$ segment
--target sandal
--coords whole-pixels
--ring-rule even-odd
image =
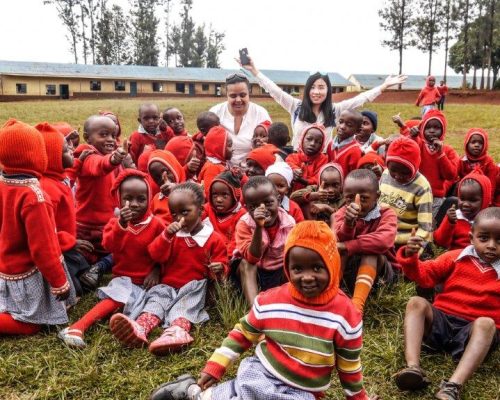
[[[180,375],[175,381],[165,383],[161,385],[152,392],[150,396],[150,400],[180,400],[187,399],[188,388],[192,385],[196,384],[196,381],[193,376],[188,374]]]
[[[416,365],[412,365],[405,368],[400,371],[394,375],[397,387],[402,391],[411,391],[420,390],[426,388],[430,384],[430,380],[427,377],[423,369]]]
[[[83,338],[83,334],[81,330],[77,329],[71,329],[68,327],[60,331],[59,331],[57,336],[69,347],[74,348],[82,349],[87,346]]]
[[[460,400],[460,391],[463,385],[454,382],[450,382],[447,380],[443,380],[440,384],[440,390],[435,394],[435,398],[441,400]]]

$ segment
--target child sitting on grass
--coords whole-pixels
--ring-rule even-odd
[[[479,172],[472,172],[461,180],[458,186],[458,210],[454,203],[448,211],[440,226],[434,232],[434,240],[435,244],[452,250],[466,248],[470,243],[470,239],[469,235],[472,224],[475,217],[479,211],[488,207],[491,203],[491,185],[489,179]]]
[[[275,122],[270,125],[268,132],[268,143],[275,145],[279,149],[279,153],[278,153],[283,160],[294,151],[292,146],[287,145],[290,140],[289,130],[287,125],[281,122]]]
[[[163,111],[162,117],[166,124],[172,131],[172,136],[168,139],[169,141],[172,137],[179,136],[187,136],[188,134],[186,130],[185,131],[185,126],[184,117],[180,110],[173,107],[169,107]]]
[[[148,246],[165,228],[164,223],[158,218],[151,215],[149,208],[151,194],[146,174],[136,170],[126,169],[120,173],[113,185],[112,193],[120,207],[120,216],[112,218],[105,227],[103,237],[103,246],[112,253],[115,264],[112,269],[113,278],[107,286],[99,288],[97,294],[101,301],[75,323],[59,332],[59,338],[70,347],[79,348],[87,347],[83,337],[87,330],[98,321],[107,317],[121,309],[131,319],[137,319],[138,329],[141,333],[140,338],[145,339],[150,331],[159,324],[163,315],[163,309],[157,305],[164,294],[159,286],[159,268],[148,252]],[[140,346],[145,343],[143,339],[127,343],[131,347]]]
[[[438,284],[443,283],[442,292],[436,295],[433,305],[422,297],[412,297],[407,304],[404,324],[405,340],[405,359],[407,367],[396,374],[396,383],[399,389],[412,391],[425,388],[430,382],[420,364],[420,356],[422,341],[433,350],[444,351],[451,354],[454,360],[459,361],[457,366],[450,378],[441,382],[440,388],[435,397],[444,400],[458,400],[462,387],[482,363],[487,355],[497,347],[500,337],[499,293],[500,289],[500,208],[492,207],[480,211],[475,217],[470,234],[471,244],[462,250],[458,249],[444,253],[436,259],[420,262],[417,255],[424,241],[417,236],[411,236],[407,245],[398,251],[398,259],[406,276],[422,286],[431,288]]]
[[[339,288],[340,262],[334,235],[324,222],[304,221],[293,228],[287,239],[283,257],[284,271],[290,282],[261,294],[256,299],[250,312],[239,321],[206,364],[198,381],[189,375],[183,375],[176,381],[161,385],[151,395],[151,400],[182,399],[305,399],[312,400],[323,397],[332,380],[332,371],[336,369],[346,399],[369,399],[364,388],[360,356],[362,345],[362,324],[361,317],[347,297]],[[217,385],[229,367],[252,345],[256,346],[255,355],[244,359],[240,365],[235,379]]]
[[[397,230],[397,218],[395,212],[387,206],[379,206],[377,202],[380,195],[378,179],[372,171],[365,169],[359,169],[350,172],[345,180],[343,188],[343,196],[347,204],[336,212],[332,228],[336,234],[338,240],[337,247],[342,259],[343,280],[349,293],[352,293],[352,300],[355,308],[363,314],[365,303],[373,285],[377,283],[392,283],[394,275],[393,268],[398,268],[394,246]]]
[[[197,143],[201,144],[203,146],[205,138],[211,128],[215,127],[220,125],[220,120],[217,114],[209,111],[206,111],[199,114],[197,118],[197,128],[200,131],[193,135],[192,139]]]
[[[368,110],[361,111],[363,118],[363,120],[360,132],[355,135],[356,140],[361,147],[363,154],[372,151],[372,146],[375,142],[384,140],[383,138],[375,133],[377,129],[378,121],[378,117],[376,112]],[[385,154],[385,146],[377,146],[376,153],[382,156]]]
[[[270,124],[271,126],[271,121],[265,121],[260,123],[255,127],[252,139],[252,148],[254,149],[262,146],[267,143],[268,143],[268,131]]]
[[[284,161],[278,156],[279,151],[274,145],[270,144],[266,144],[258,148],[251,150],[246,157],[246,177],[259,176],[264,176],[267,168],[273,164],[278,161]]]

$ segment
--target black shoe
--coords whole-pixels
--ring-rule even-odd
[[[184,374],[179,377],[174,381],[165,383],[161,385],[157,388],[151,393],[150,400],[181,400],[188,399],[187,394],[188,388],[192,385],[196,384],[196,381],[193,376],[188,374]]]
[[[444,379],[440,384],[440,390],[435,394],[435,398],[442,400],[459,400],[460,398],[459,394],[461,389],[462,385],[454,382],[450,382]]]
[[[82,273],[79,277],[79,279],[83,289],[89,292],[96,290],[99,286],[103,274],[100,269],[97,265],[93,265],[86,271]]]

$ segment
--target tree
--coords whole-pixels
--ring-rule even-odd
[[[92,63],[95,64],[96,62],[96,22],[98,10],[98,2],[95,0],[86,0],[86,8],[89,16],[90,22],[90,39],[89,43],[92,56]],[[105,2],[105,0],[100,1]]]
[[[143,65],[158,66],[159,50],[157,42],[157,27],[160,21],[156,16],[155,9],[158,4],[158,0],[134,0],[131,12],[132,18],[132,37],[134,49],[133,62],[138,65]]]
[[[380,23],[380,27],[392,35],[391,39],[382,41],[382,45],[388,47],[392,50],[397,50],[399,54],[399,74],[402,74],[403,66],[403,50],[414,45],[414,41],[411,37],[414,29],[413,26],[413,12],[414,14],[413,0],[388,0],[388,1],[383,9],[378,11],[381,19]],[[398,88],[401,89],[401,84]]]
[[[207,52],[207,68],[220,68],[219,56],[225,48],[223,41],[225,34],[220,32],[213,31],[211,26],[210,31],[208,39]]]
[[[130,62],[130,45],[128,32],[130,31],[129,23],[121,7],[117,5],[113,5],[111,11],[107,6],[104,0],[101,4],[101,16],[96,25],[96,62],[99,64],[122,64]]]
[[[115,3],[112,8],[112,18],[111,22],[112,34],[112,49],[113,63],[118,64],[129,64],[132,60],[131,53],[130,34],[129,36],[130,28],[130,21],[129,17],[125,15],[123,9]]]
[[[169,65],[169,60],[171,56],[174,52],[171,52],[172,47],[168,45],[170,45],[170,41],[171,37],[170,36],[171,28],[170,13],[171,15],[172,1],[174,0],[165,0],[164,4],[165,4],[164,12],[165,16],[165,60],[167,68]]]
[[[195,29],[195,25],[190,14],[192,6],[192,0],[182,0],[183,9],[181,13],[180,38],[180,46],[178,50],[179,60],[179,66],[186,67],[191,66],[193,55],[193,50]]]
[[[445,82],[447,78],[448,53],[449,51],[449,41],[453,38],[457,28],[456,19],[457,10],[456,7],[456,0],[445,0],[443,12],[444,22],[443,20],[444,30],[444,36],[443,38],[445,46],[445,52],[444,73],[443,75]]]
[[[457,21],[461,21],[461,31],[463,35],[463,48],[462,52],[463,62],[462,75],[463,73],[462,85],[462,89],[467,89],[467,74],[470,69],[470,48],[469,37],[470,21],[473,17],[472,12],[473,0],[459,0],[457,10]]]
[[[204,67],[206,62],[208,40],[204,32],[204,25],[197,27],[194,37],[193,44],[191,67]]]
[[[428,52],[429,56],[428,61],[428,75],[431,75],[432,68],[432,55],[440,45],[443,38],[441,34],[441,26],[444,16],[444,10],[442,0],[419,0],[417,5],[418,9],[418,15],[415,19],[415,27],[416,47],[422,51]]]
[[[487,16],[488,20],[488,41],[489,45],[487,51],[487,84],[486,88],[489,90],[491,88],[490,83],[490,75],[492,67],[494,55],[495,41],[497,46],[500,46],[500,30],[497,28],[500,24],[500,18],[498,18],[498,14],[497,10],[500,5],[498,0],[489,0],[489,4]],[[497,27],[496,31],[496,35],[494,35],[494,30],[495,26]],[[494,82],[496,80],[494,77]]]
[[[176,67],[179,66],[178,62],[179,48],[180,50],[181,40],[181,31],[179,26],[175,25],[173,27],[172,25],[171,33],[169,37],[169,42],[167,43],[168,51],[170,56],[173,55],[174,57],[174,63]]]
[[[96,27],[95,43],[96,45],[96,64],[112,64],[113,54],[113,32],[110,21],[113,19],[113,12],[107,8],[106,1],[102,1],[100,8],[100,18],[97,22]]]
[[[86,36],[86,30],[87,26],[85,21],[87,16],[88,16],[88,11],[86,8],[85,4],[81,1],[79,3],[80,8],[81,28],[80,38],[82,43],[82,48],[84,63],[87,64],[88,46],[88,40]]]

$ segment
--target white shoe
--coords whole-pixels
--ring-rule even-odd
[[[82,349],[87,346],[82,336],[83,336],[82,331],[75,329],[70,329],[69,327],[59,331],[58,336],[68,347]]]

